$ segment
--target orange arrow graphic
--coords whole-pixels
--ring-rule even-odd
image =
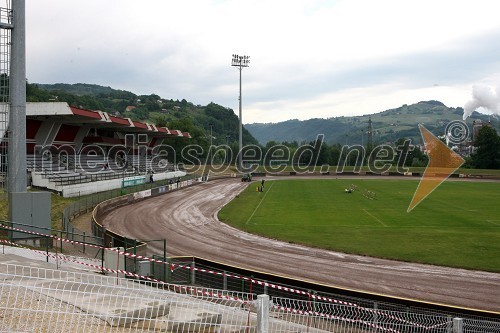
[[[414,208],[431,193],[457,169],[464,163],[464,159],[459,155],[452,151],[449,147],[436,137],[422,125],[419,123],[419,127],[429,158],[429,162],[426,168],[411,202],[408,208],[407,212],[410,212]]]

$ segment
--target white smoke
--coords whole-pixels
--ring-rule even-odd
[[[496,115],[500,115],[500,86],[497,86],[495,90],[493,87],[483,85],[474,85],[472,88],[472,99],[465,104],[464,109],[463,120],[466,120],[472,113],[474,111],[481,107]]]

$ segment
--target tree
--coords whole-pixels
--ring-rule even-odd
[[[166,127],[168,122],[168,118],[164,115],[159,115],[161,116],[158,116],[153,119],[155,124],[160,127]]]
[[[497,133],[496,130],[489,126],[484,126],[479,130],[477,138],[474,144],[477,148],[477,152],[472,157],[472,163],[476,168],[483,169],[500,169],[500,138]]]

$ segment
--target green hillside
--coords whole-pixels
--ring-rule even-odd
[[[352,117],[338,117],[326,119],[312,119],[303,121],[293,120],[268,124],[258,123],[245,125],[250,132],[262,145],[270,141],[287,142],[297,141],[298,142],[314,140],[318,134],[325,134],[325,141],[329,143],[352,144],[361,143],[362,135],[365,143],[367,139],[366,134],[369,118],[372,120],[373,135],[374,143],[393,142],[402,137],[411,138],[417,143],[421,141],[417,124],[422,124],[436,135],[443,135],[445,126],[449,121],[462,119],[463,109],[459,108],[448,107],[439,101],[423,101],[412,105],[406,105],[374,114]],[[473,120],[491,121],[496,129],[500,128],[499,120],[476,112],[468,118],[467,123],[472,124]]]

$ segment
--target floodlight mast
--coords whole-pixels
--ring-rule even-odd
[[[238,160],[238,164],[237,168],[240,172],[243,171],[242,154],[243,154],[242,147],[242,67],[249,67],[250,60],[250,56],[233,54],[232,57],[232,66],[239,68],[239,147]]]

